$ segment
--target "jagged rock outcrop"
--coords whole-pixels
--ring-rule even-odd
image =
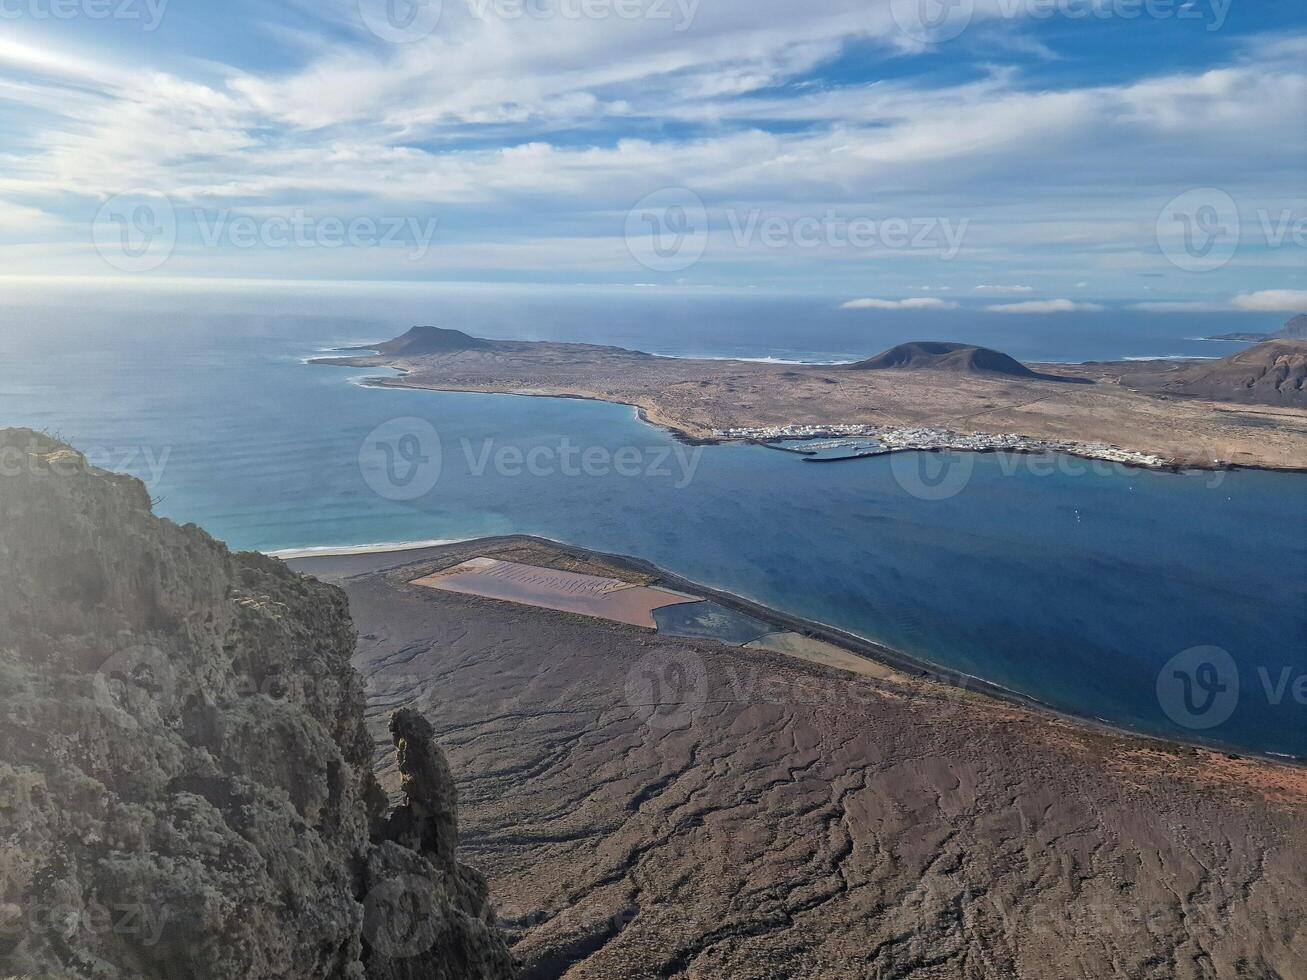
[[[390,731],[396,745],[397,761],[405,802],[394,809],[387,822],[387,838],[413,850],[430,855],[442,863],[452,862],[457,841],[456,788],[448,763],[434,741],[434,734],[430,723],[413,709],[404,707],[391,717]]]
[[[93,469],[71,448],[37,432],[0,429],[0,976],[127,978],[507,978],[514,973],[479,874],[457,863],[452,777],[424,719],[410,712],[395,718],[395,735],[407,799],[392,817],[371,768],[373,748],[364,726],[363,684],[349,664],[356,639],[343,593],[257,554],[233,554],[201,530],[155,518],[139,481]]]

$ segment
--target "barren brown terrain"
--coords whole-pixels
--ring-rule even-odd
[[[1224,399],[1247,404],[1307,407],[1307,340],[1284,339],[1265,342],[1225,358],[1213,361],[1137,362],[1124,365],[1119,380],[1129,387],[1161,394],[1208,399]]]
[[[671,637],[629,626],[409,585],[417,577],[481,554],[652,584],[657,570],[528,539],[498,539],[402,553],[297,560],[292,566],[344,586],[361,636],[354,664],[368,677],[369,712],[383,784],[396,789],[385,722],[394,707],[413,704],[430,719],[458,777],[463,858],[485,873],[526,977],[616,978],[1281,978],[1307,977],[1307,771],[1097,729],[900,671],[853,672],[814,665],[779,653]]]
[[[647,420],[695,440],[711,440],[718,429],[799,424],[929,425],[962,433],[1018,433],[1034,439],[1102,443],[1156,455],[1186,466],[1234,465],[1283,469],[1307,469],[1307,406],[1172,397],[1130,388],[1128,379],[1175,368],[1170,362],[1118,364],[1035,365],[1032,377],[983,371],[931,370],[852,370],[843,365],[794,365],[659,357],[619,348],[577,344],[475,340],[455,331],[437,331],[432,336],[408,334],[385,346],[388,353],[322,358],[314,363],[399,369],[403,377],[375,379],[378,385],[464,391],[581,397],[637,406]]]

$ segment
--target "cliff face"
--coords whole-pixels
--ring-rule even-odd
[[[1275,336],[1279,338],[1307,340],[1307,314],[1299,314],[1289,319]]]
[[[198,528],[156,519],[140,482],[93,469],[69,447],[28,430],[0,430],[0,976],[154,977],[497,978],[513,976],[514,966],[499,936],[480,875],[456,862],[453,780],[424,718],[401,711],[392,723],[407,799],[392,815],[371,770],[372,746],[364,727],[362,682],[349,665],[355,638],[343,593],[259,555],[233,554]]]
[[[1154,363],[1138,362],[1138,367],[1122,376],[1122,383],[1134,388],[1175,395],[1248,404],[1261,404],[1292,407],[1307,406],[1307,340],[1271,340],[1218,360],[1158,366]]]

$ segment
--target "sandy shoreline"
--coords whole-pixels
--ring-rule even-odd
[[[670,590],[697,595],[776,627],[777,631],[798,633],[832,645],[881,666],[914,678],[1020,707],[1094,731],[1133,738],[1166,751],[1210,751],[1296,768],[1307,768],[1307,759],[1288,757],[1196,738],[1188,740],[1165,736],[1065,710],[976,676],[949,669],[839,628],[778,610],[742,595],[683,578],[638,557],[606,553],[534,535],[506,535],[489,537],[334,548],[284,550],[268,554],[291,563],[297,570],[338,583],[357,576],[371,575],[439,559],[453,550],[476,546],[491,551],[519,542],[586,561],[594,561],[635,572]]]

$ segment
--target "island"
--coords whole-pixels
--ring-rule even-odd
[[[398,375],[366,381],[377,386],[594,399],[636,406],[642,418],[695,442],[870,438],[883,452],[909,449],[1056,452],[1151,467],[1307,469],[1307,341],[1272,340],[1218,361],[1132,361],[1026,365],[1005,354],[973,345],[926,341],[904,344],[865,360],[835,365],[782,364],[658,356],[617,347],[570,343],[490,340],[435,326],[418,326],[391,340],[314,359],[315,364],[394,369]]]
[[[1241,332],[1234,332],[1212,336],[1203,339],[1214,341],[1225,341],[1258,343],[1263,341],[1280,339],[1307,340],[1307,314],[1300,314],[1289,319],[1280,330],[1273,333]]]

